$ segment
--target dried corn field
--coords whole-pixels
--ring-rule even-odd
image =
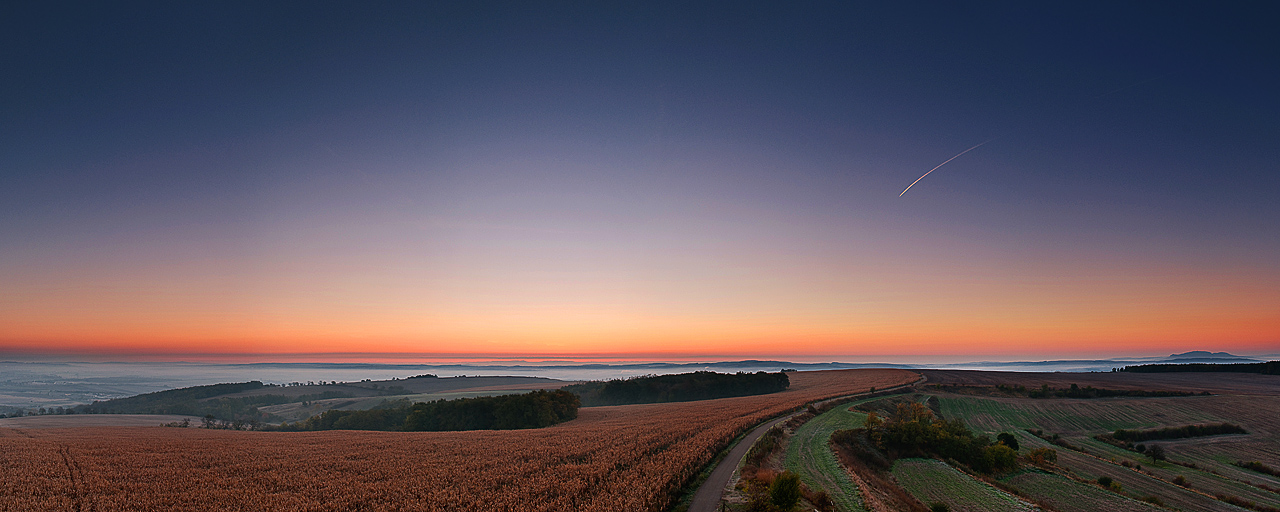
[[[576,420],[540,430],[430,433],[332,432],[288,433],[165,428],[73,428],[36,430],[0,429],[0,511],[246,510],[565,511],[651,511],[665,508],[677,490],[726,443],[749,426],[808,401],[912,382],[918,375],[902,370],[848,370],[792,374],[792,388],[775,394],[696,402],[584,408]]]

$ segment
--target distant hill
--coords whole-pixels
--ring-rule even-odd
[[[1176,354],[1172,354],[1160,362],[1175,363],[1188,363],[1192,362],[1213,363],[1232,363],[1255,362],[1261,362],[1260,360],[1242,356],[1234,355],[1227,352],[1214,352],[1199,350]]]
[[[1199,350],[1176,354],[1172,354],[1167,358],[1172,359],[1184,359],[1215,358],[1237,358],[1241,357],[1225,352],[1214,352]]]

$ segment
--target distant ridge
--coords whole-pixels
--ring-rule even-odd
[[[1168,357],[1171,359],[1188,358],[1199,358],[1203,357],[1222,358],[1235,358],[1240,357],[1226,352],[1212,352],[1200,350],[1196,350],[1194,351],[1190,351],[1179,354],[1172,354]]]
[[[1171,354],[1167,359],[1161,362],[1176,363],[1188,363],[1192,362],[1211,363],[1252,362],[1261,362],[1260,360],[1231,354],[1227,352],[1214,352],[1199,350],[1175,354]]]

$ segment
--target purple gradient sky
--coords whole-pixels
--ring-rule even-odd
[[[521,5],[466,2],[369,6],[318,2],[302,8],[241,5],[22,5],[0,22],[0,61],[9,71],[0,88],[0,351],[74,351],[131,354],[344,352],[574,356],[699,355],[786,356],[912,354],[967,355],[1062,355],[1158,353],[1196,349],[1273,352],[1280,346],[1280,134],[1275,9],[1265,4],[903,4]],[[905,185],[961,150],[993,137],[998,139],[946,165],[898,198]]]

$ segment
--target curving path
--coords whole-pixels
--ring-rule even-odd
[[[716,512],[720,504],[725,489],[728,485],[733,473],[741,462],[750,448],[768,430],[790,418],[795,412],[765,422],[754,429],[726,455],[697,490],[687,512]],[[917,385],[928,379],[921,374],[921,378],[911,383],[876,391],[882,392],[895,390]],[[831,399],[823,402],[845,400],[871,394],[870,391]]]
[[[744,439],[732,448],[726,456],[716,467],[696,492],[687,512],[715,512],[720,503],[724,490],[727,486],[733,473],[748,451],[760,437],[772,427],[781,423],[790,418],[792,414],[788,414],[781,417],[767,421],[748,433]]]

